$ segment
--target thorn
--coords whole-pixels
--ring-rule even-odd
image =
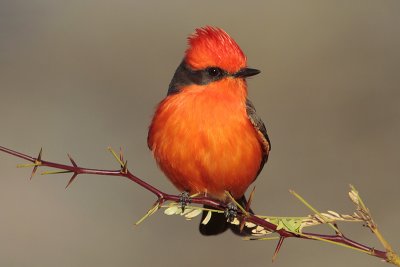
[[[122,165],[124,166],[121,166],[121,171],[124,175],[125,174],[128,172],[127,165],[127,161],[124,161],[126,162]]]
[[[71,178],[70,179],[68,183],[65,188],[66,190],[68,188],[75,179],[77,177],[78,173],[75,172]]]
[[[74,167],[78,167],[76,163],[72,158],[70,155],[71,154],[67,154],[71,162]]]
[[[35,165],[31,173],[29,180],[33,180],[32,179],[36,172],[38,167],[39,166],[35,164]]]
[[[243,230],[245,225],[246,219],[247,218],[242,218],[241,223],[240,221],[240,226],[239,231],[241,234]]]
[[[35,160],[38,161],[40,162],[41,161],[42,153],[42,148],[41,148],[37,159]]]
[[[333,223],[333,227],[334,225],[336,235],[341,236],[343,235],[339,230],[337,223]]]
[[[286,237],[280,236],[278,243],[272,258],[272,262],[274,262],[275,261],[277,257],[281,247],[285,238]]]
[[[39,165],[41,165],[42,149],[43,148],[41,148],[38,156],[34,163],[35,165],[30,176],[29,180],[33,180],[32,179],[36,172]]]

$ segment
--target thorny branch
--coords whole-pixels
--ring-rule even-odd
[[[274,218],[252,214],[248,212],[254,189],[251,195],[248,207],[239,207],[236,218],[233,223],[240,224],[241,230],[245,224],[249,227],[254,227],[253,231],[254,235],[246,238],[252,240],[265,240],[277,238],[266,237],[267,234],[274,233],[278,234],[278,243],[273,256],[273,260],[276,258],[285,239],[291,237],[323,241],[350,248],[382,259],[397,266],[400,266],[400,258],[394,251],[388,242],[384,239],[372,217],[370,212],[361,199],[355,188],[351,186],[351,191],[349,195],[352,201],[356,206],[356,212],[352,215],[340,215],[336,212],[320,213],[307,203],[303,198],[293,191],[290,192],[312,210],[315,214],[311,216],[291,219],[285,218]],[[127,161],[124,161],[122,150],[118,156],[110,147],[110,151],[120,164],[120,169],[114,170],[104,170],[80,167],[72,158],[68,153],[68,155],[71,165],[63,164],[42,160],[42,148],[37,157],[32,157],[22,153],[0,146],[0,151],[4,152],[32,163],[30,164],[21,164],[17,167],[34,167],[30,177],[31,179],[34,175],[39,167],[51,167],[59,171],[46,171],[41,174],[73,173],[67,185],[67,188],[80,174],[90,174],[99,175],[118,176],[127,178],[155,195],[158,198],[152,207],[143,218],[135,224],[138,224],[162,207],[166,208],[165,213],[169,215],[174,214],[183,214],[189,219],[200,214],[202,207],[188,206],[184,212],[177,207],[180,200],[180,196],[166,193],[152,186],[136,176],[129,171],[127,165]],[[338,228],[336,222],[338,221],[363,221],[368,228],[373,232],[384,247],[385,251],[376,249],[347,238]],[[208,205],[216,210],[209,210],[209,215],[213,212],[222,212],[227,208],[227,204],[204,196],[195,196],[190,199],[192,204]],[[334,230],[335,234],[328,235],[306,232],[302,231],[303,227],[311,226],[318,224],[329,224]],[[167,201],[172,202],[167,206],[162,206]]]

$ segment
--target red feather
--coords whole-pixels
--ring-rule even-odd
[[[196,29],[194,33],[188,38],[189,47],[186,51],[186,57],[185,59],[187,64],[194,69],[203,69],[207,67],[219,67],[227,71],[232,73],[236,72],[240,69],[246,67],[246,57],[236,42],[223,30],[215,27],[205,26],[207,27]]]
[[[259,142],[256,131],[247,116],[245,107],[246,85],[243,80],[235,79],[225,79],[206,86],[192,85],[187,87],[181,93],[169,96],[159,104],[150,127],[148,143],[160,168],[178,189],[192,193],[205,193],[219,199],[225,199],[225,191],[229,191],[236,198],[240,198],[257,175],[262,158],[262,149]]]

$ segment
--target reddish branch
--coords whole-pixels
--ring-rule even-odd
[[[174,195],[166,193],[158,189],[147,183],[130,172],[127,168],[126,162],[119,170],[105,170],[86,168],[78,166],[72,158],[68,155],[72,165],[68,165],[42,160],[41,153],[35,158],[19,152],[0,146],[0,150],[11,155],[18,157],[33,163],[34,168],[31,177],[34,175],[38,166],[48,167],[57,169],[72,173],[73,174],[68,183],[67,188],[78,175],[83,174],[89,174],[115,176],[125,177],[157,196],[158,199],[156,203],[161,204],[167,201],[179,202],[180,198],[179,195]],[[322,240],[330,241],[341,244],[364,251],[370,255],[380,258],[387,261],[390,261],[386,252],[361,244],[346,237],[342,234],[336,233],[333,235],[326,235],[304,232],[301,235],[284,229],[282,228],[277,230],[277,225],[267,221],[253,214],[244,214],[242,211],[238,210],[238,218],[258,225],[269,231],[278,233],[280,237],[274,256],[276,256],[285,238],[292,237],[307,239]],[[191,199],[191,203],[211,206],[219,210],[225,210],[227,205],[225,203],[206,197],[196,197]]]

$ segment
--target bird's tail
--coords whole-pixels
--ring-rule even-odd
[[[251,229],[244,227],[242,231],[240,231],[240,225],[235,225],[228,222],[226,217],[224,213],[212,213],[211,218],[206,225],[202,223],[207,215],[209,211],[203,211],[201,221],[199,226],[199,230],[202,235],[208,236],[213,235],[217,235],[224,232],[229,228],[234,234],[242,236],[247,236],[251,235]],[[240,199],[236,200],[242,207],[246,207],[247,203],[245,196],[242,196]],[[204,204],[204,208],[213,209],[213,207],[208,206]],[[250,208],[249,212],[254,214]]]

